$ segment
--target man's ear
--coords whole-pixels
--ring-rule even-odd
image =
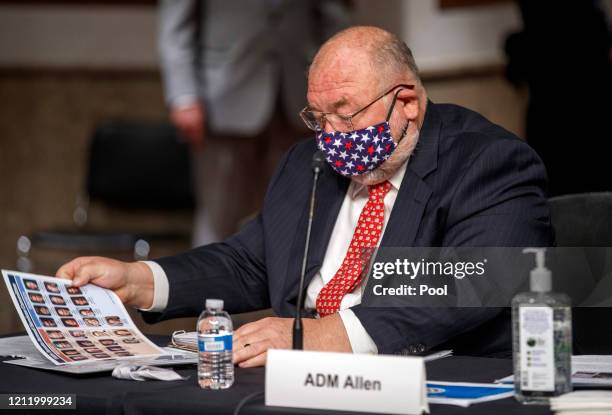
[[[418,118],[420,109],[419,108],[419,104],[418,95],[414,89],[402,89],[397,96],[397,104],[400,104],[400,107],[409,121],[416,121]]]

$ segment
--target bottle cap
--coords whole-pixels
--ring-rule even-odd
[[[221,299],[206,299],[205,306],[208,310],[208,308],[215,309],[223,309],[224,303],[225,302]]]

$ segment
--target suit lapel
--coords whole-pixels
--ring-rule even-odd
[[[428,185],[424,182],[415,174],[411,170],[407,169],[401,185],[381,242],[380,246],[394,247],[405,247],[412,246],[421,222],[424,211],[432,192]]]
[[[335,173],[327,164],[320,175],[316,196],[315,208],[306,271],[304,288],[308,285],[321,266],[337,217],[350,182],[351,181]],[[288,273],[285,284],[286,299],[290,302],[294,302],[298,293],[299,279],[304,251],[305,238],[308,218],[308,203],[306,203],[301,215],[300,223],[292,244],[292,253],[288,268]]]
[[[380,245],[402,247],[412,246],[416,237],[428,201],[432,193],[430,186],[423,180],[437,168],[439,135],[441,128],[441,120],[434,103],[428,101],[425,118],[421,129],[417,146],[409,161],[390,217]]]

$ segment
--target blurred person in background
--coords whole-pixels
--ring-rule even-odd
[[[319,46],[333,34],[349,25],[349,4],[341,0],[205,0],[161,0],[159,6],[159,48],[166,101],[172,122],[193,150],[197,205],[193,243],[197,246],[217,241],[233,233],[240,221],[260,208],[267,183],[280,156],[306,132],[297,114],[302,107],[306,88],[306,71]]]

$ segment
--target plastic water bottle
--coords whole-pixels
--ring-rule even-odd
[[[232,346],[233,326],[229,314],[223,310],[223,300],[217,299],[206,299],[206,309],[200,314],[197,324],[199,360],[198,367],[198,381],[201,388],[208,389],[223,389],[228,388],[234,383],[234,366],[232,362]]]

